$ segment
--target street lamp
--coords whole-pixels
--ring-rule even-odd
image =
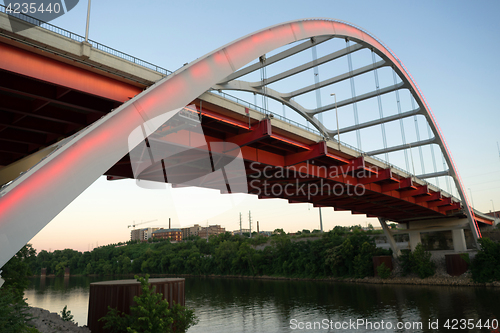
[[[87,19],[86,24],[85,42],[88,42],[89,26],[90,17],[91,5],[91,0],[89,0],[88,3]]]
[[[331,93],[330,96],[334,96],[335,100],[335,108],[336,114],[337,132],[337,137],[339,148],[340,150],[340,141],[339,124],[338,117],[337,102],[336,95],[335,93]]]
[[[470,195],[473,208],[474,208],[474,204],[471,190],[472,189],[468,188]]]

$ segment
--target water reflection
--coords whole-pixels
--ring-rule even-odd
[[[290,323],[294,319],[298,322],[320,322],[324,320],[338,322],[361,319],[373,322],[387,322],[422,323],[422,329],[380,329],[376,332],[449,332],[443,326],[447,319],[469,319],[485,321],[500,313],[500,307],[497,300],[500,299],[500,290],[487,288],[354,284],[335,283],[311,281],[255,280],[201,278],[186,278],[186,304],[195,309],[200,319],[200,323],[188,331],[193,333],[278,332],[291,332]],[[66,304],[75,316],[76,321],[86,324],[89,284],[98,280],[86,277],[71,277],[70,279],[58,278],[32,279],[32,285],[26,294],[29,304],[59,313]],[[303,332],[349,332],[353,329],[320,329],[313,330],[296,330]],[[428,329],[428,324],[439,320],[439,330]],[[475,329],[468,332],[489,332],[489,329]],[[358,332],[366,332],[371,330],[358,327]]]

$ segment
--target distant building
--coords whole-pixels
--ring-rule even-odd
[[[131,240],[134,241],[146,241],[150,238],[152,237],[152,233],[160,228],[143,228],[141,229],[135,229],[131,231]]]
[[[202,227],[198,224],[193,225],[195,226],[185,228],[181,228],[182,235],[182,239],[186,239],[190,236],[198,236],[200,231]]]
[[[207,238],[207,236],[216,235],[218,235],[222,233],[225,233],[225,228],[224,228],[219,225],[211,225],[207,227],[201,227],[203,228],[199,231],[198,236],[202,238]]]
[[[196,224],[194,226],[185,228],[181,228],[182,234],[183,239],[187,239],[190,236],[198,236],[202,238],[207,238],[207,234],[208,232],[208,236],[213,235],[217,235],[223,233],[225,233],[225,228],[224,228],[219,225],[211,225],[207,227],[201,227],[200,225]]]
[[[152,237],[155,239],[170,239],[171,241],[175,241],[177,242],[182,241],[183,237],[182,236],[182,230],[180,229],[164,229],[162,228],[157,230],[152,233]]]
[[[239,230],[235,230],[231,233],[234,235],[236,235],[242,233],[250,233],[250,229],[237,229]]]
[[[260,231],[259,234],[266,237],[270,237],[273,233],[272,231]]]

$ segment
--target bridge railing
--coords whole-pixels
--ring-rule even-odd
[[[304,129],[317,135],[321,135],[320,132],[313,128],[300,123],[273,112],[251,103],[247,101],[226,93],[221,91],[215,90],[210,91],[217,94],[226,99],[231,100],[241,105],[262,113],[268,115],[272,115],[273,117],[283,121],[300,128]]]
[[[45,22],[31,16],[21,13],[8,13],[5,5],[0,4],[0,12],[1,12],[34,25],[39,26],[45,29],[78,42],[82,42],[86,39],[82,36],[56,26]],[[92,46],[94,48],[104,52],[144,67],[155,71],[165,76],[170,75],[172,72],[166,69],[130,55],[99,43],[89,39],[88,41]]]

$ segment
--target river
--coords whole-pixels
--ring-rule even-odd
[[[336,283],[317,281],[261,280],[198,278],[186,278],[186,305],[194,309],[200,321],[188,333],[217,333],[312,332],[500,332],[482,325],[497,326],[500,318],[500,290],[491,288],[360,284]],[[33,278],[25,295],[30,305],[47,309],[53,312],[60,312],[66,304],[80,326],[87,323],[89,283],[105,280],[101,278],[72,277],[67,279],[61,278]]]

